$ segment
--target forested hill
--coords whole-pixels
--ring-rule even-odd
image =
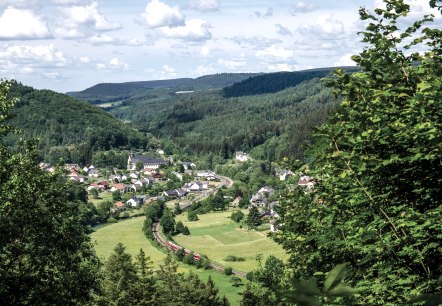
[[[89,162],[93,151],[101,149],[108,149],[118,147],[144,147],[146,143],[145,137],[140,133],[128,125],[120,122],[109,114],[99,108],[65,95],[48,90],[37,90],[17,83],[10,89],[10,95],[19,99],[13,110],[15,116],[12,120],[11,124],[23,130],[25,138],[39,138],[39,146],[46,160],[55,163],[62,157],[68,162],[76,162],[84,164]],[[12,135],[7,138],[7,144],[12,145],[17,139],[18,135]]]
[[[309,140],[312,128],[324,122],[328,116],[334,109],[336,101],[332,96],[330,90],[324,86],[323,82],[316,78],[275,93],[260,95],[226,98],[219,92],[194,93],[181,96],[176,102],[147,121],[141,116],[133,117],[133,125],[140,129],[149,132],[162,139],[171,139],[183,150],[187,150],[189,154],[194,153],[211,153],[220,154],[227,159],[237,150],[252,151],[255,157],[270,160],[278,160],[285,156],[300,156],[303,144]]]
[[[331,73],[336,67],[324,68],[307,70],[290,72],[280,72],[264,74],[252,77],[246,79],[226,87],[222,90],[225,97],[234,97],[273,93],[295,86],[302,82],[316,78],[321,78],[332,75]],[[356,67],[341,67],[348,72],[353,72],[359,69]]]
[[[134,95],[148,91],[158,89],[169,89],[173,91],[178,91],[182,90],[191,91],[206,90],[215,88],[219,89],[241,81],[250,77],[258,75],[257,73],[222,73],[220,74],[208,75],[200,77],[194,79],[190,78],[183,78],[164,80],[140,81],[135,82],[113,83],[104,83],[98,84],[79,92],[69,92],[68,95],[78,98],[86,100],[90,102],[96,103],[126,99]]]

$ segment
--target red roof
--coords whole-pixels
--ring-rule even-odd
[[[120,201],[121,202],[117,202],[116,201],[115,206],[119,207],[123,207],[126,205],[124,203]]]
[[[114,184],[113,187],[118,190],[124,190],[125,187],[124,184],[118,183],[120,184]]]

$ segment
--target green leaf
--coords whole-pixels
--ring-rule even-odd
[[[314,296],[321,295],[321,292],[314,282],[310,281],[302,280],[297,280],[294,282],[294,286],[298,292],[302,293],[309,296]]]
[[[324,285],[324,291],[327,292],[329,291],[338,285],[342,280],[345,276],[347,271],[347,267],[348,263],[344,263],[336,266],[329,272]]]
[[[352,296],[356,294],[361,292],[361,290],[344,285],[340,285],[336,287],[328,292],[327,295],[331,296],[346,297]]]

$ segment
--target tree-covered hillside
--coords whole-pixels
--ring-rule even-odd
[[[273,93],[295,86],[302,82],[316,78],[320,78],[331,75],[331,73],[336,67],[332,68],[326,68],[289,72],[280,72],[260,75],[249,78],[226,87],[222,90],[225,97],[234,97]],[[353,72],[359,69],[355,67],[341,67],[348,72]]]
[[[311,128],[318,125],[324,121],[334,106],[330,91],[318,79],[314,79],[276,93],[244,97],[224,98],[221,92],[212,92],[188,94],[179,97],[177,102],[164,110],[149,122],[144,121],[142,116],[134,117],[133,124],[143,131],[150,132],[158,138],[168,138],[172,140],[181,148],[189,152],[198,153],[213,152],[227,158],[237,150],[249,151],[255,148],[255,154],[262,158],[277,160],[289,154],[297,155],[301,150],[301,146],[309,137]]]
[[[52,162],[56,162],[61,158],[67,161],[85,164],[89,162],[93,151],[121,147],[144,147],[146,143],[145,137],[128,125],[120,122],[104,111],[85,102],[80,101],[62,94],[47,90],[37,90],[17,83],[11,88],[10,96],[18,98],[19,102],[15,106],[13,111],[14,115],[11,124],[22,130],[25,138],[39,138],[39,146],[46,160]],[[10,145],[19,137],[15,135],[5,139],[6,143]]]

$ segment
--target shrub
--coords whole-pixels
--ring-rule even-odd
[[[192,251],[191,253],[186,254],[183,259],[183,262],[190,265],[194,265],[195,262]]]
[[[225,267],[224,272],[225,275],[231,275],[233,274],[233,270],[232,267]]]
[[[235,262],[238,261],[245,261],[245,258],[241,257],[239,257],[232,255],[228,255],[225,259],[225,261]]]
[[[196,213],[197,212],[191,211],[189,211],[188,214],[188,221],[198,221],[199,219]]]
[[[236,222],[238,223],[239,222],[244,218],[244,213],[243,213],[240,211],[236,211],[231,214],[231,219]]]
[[[117,219],[116,219],[112,217],[111,217],[107,219],[107,223],[117,223],[118,222]]]

